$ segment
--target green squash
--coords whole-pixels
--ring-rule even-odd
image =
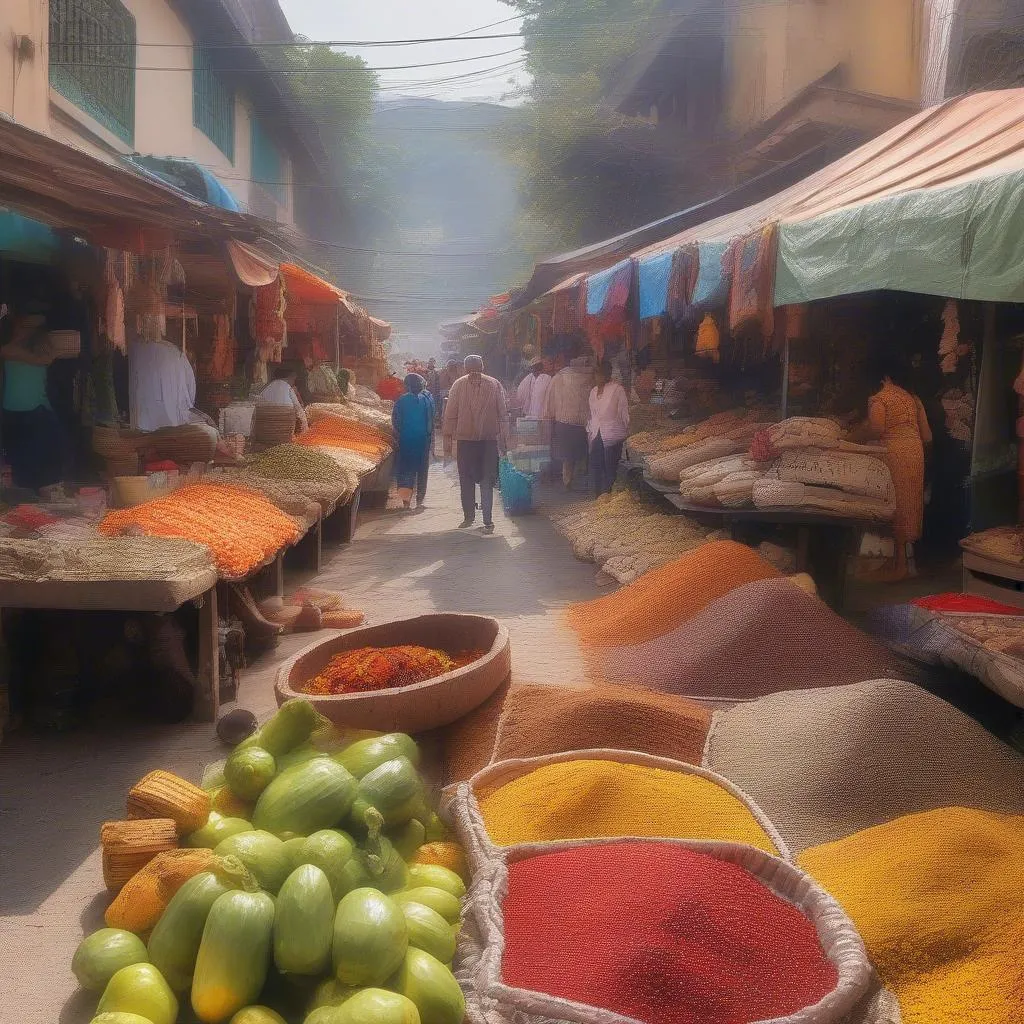
[[[289,874],[304,863],[309,863],[304,856],[304,849],[306,841],[306,837],[297,837],[283,840],[285,853],[289,866]]]
[[[134,1013],[155,1024],[175,1024],[178,1012],[178,1002],[173,992],[157,968],[150,964],[136,964],[119,969],[109,981],[98,1004],[97,1013]]]
[[[184,845],[193,848],[215,849],[219,843],[225,839],[242,832],[252,831],[253,827],[251,823],[240,818],[226,817],[215,811],[211,811],[208,821],[201,828],[190,834],[184,840]]]
[[[92,1019],[91,1024],[153,1024],[149,1019],[134,1013],[111,1012],[100,1014]]]
[[[220,1024],[257,999],[266,981],[270,958],[275,908],[273,899],[265,893],[247,893],[235,891],[222,895],[216,900],[207,917],[196,963],[191,992],[192,1007],[202,1024]]]
[[[431,887],[447,891],[460,900],[466,895],[466,887],[461,877],[456,873],[447,868],[440,865],[424,864],[414,864],[409,867],[409,887]]]
[[[276,758],[288,754],[309,741],[314,731],[322,726],[326,721],[308,700],[297,698],[288,701],[266,722],[259,728],[260,745]]]
[[[300,864],[314,864],[325,873],[331,886],[335,905],[352,889],[365,882],[360,881],[360,876],[352,877],[345,871],[346,867],[355,854],[355,843],[347,834],[339,830],[325,829],[316,832],[303,841]]]
[[[259,797],[253,815],[254,827],[276,834],[287,832],[308,836],[315,832],[338,825],[349,811],[355,798],[358,783],[350,773],[331,759],[318,757],[292,768],[276,777]]]
[[[343,1003],[337,1016],[338,1024],[420,1024],[420,1016],[416,1005],[406,997],[398,993],[378,988],[366,988],[357,993]]]
[[[340,1006],[323,1006],[314,1009],[310,1012],[303,1022],[303,1024],[341,1024],[342,1019]]]
[[[227,784],[227,781],[224,774],[224,769],[226,765],[226,758],[207,765],[203,770],[199,787],[206,791],[211,792]]]
[[[122,968],[149,961],[146,946],[138,936],[126,930],[114,928],[103,928],[85,937],[79,945],[72,960],[72,970],[81,988],[91,991],[102,992],[115,974]]]
[[[394,846],[399,855],[406,861],[411,860],[423,844],[425,840],[426,831],[423,823],[414,817],[404,825],[388,832],[387,836]]]
[[[412,902],[407,902],[400,905],[409,931],[409,945],[428,953],[444,964],[449,964],[455,955],[456,947],[456,938],[454,929],[439,913],[424,905]]]
[[[451,838],[451,834],[450,830],[439,817],[436,812],[431,812],[425,824],[426,828],[425,843],[443,842],[447,841]]]
[[[233,794],[244,801],[255,801],[271,783],[277,772],[276,761],[269,751],[261,747],[253,745],[236,749],[226,761],[224,773],[228,786]]]
[[[240,860],[251,873],[261,888],[275,895],[290,872],[290,867],[284,844],[280,839],[266,831],[254,830],[247,832],[239,833],[224,840],[215,848],[215,854],[220,857],[232,856]]]
[[[203,872],[188,880],[172,898],[153,930],[149,940],[149,956],[151,961],[161,972],[172,989],[177,992],[186,992],[190,987],[204,929],[209,912],[218,898],[235,887],[213,872]]]
[[[308,1008],[310,1012],[321,1007],[336,1007],[340,1005],[361,989],[343,985],[337,978],[332,977],[324,980],[318,985]]]
[[[420,751],[414,740],[404,733],[390,733],[381,736],[360,740],[348,746],[339,753],[333,755],[334,759],[359,779],[388,761],[403,756],[409,759],[415,767],[420,764]]]
[[[278,969],[285,973],[304,975],[321,975],[328,969],[331,963],[335,906],[330,883],[325,873],[316,865],[306,864],[297,868],[283,884],[276,900],[273,939],[274,961]]]
[[[428,907],[438,913],[451,924],[459,922],[461,911],[461,901],[448,891],[428,886],[420,886],[394,893],[392,897],[395,902],[403,906],[407,903],[418,903]]]
[[[288,1024],[284,1017],[269,1007],[256,1005],[243,1008],[231,1017],[229,1024]]]
[[[422,1024],[462,1024],[465,1013],[465,999],[460,987],[452,973],[445,965],[429,954],[412,946],[408,951],[403,963],[388,986],[411,1000],[417,1006]]]
[[[351,814],[356,825],[366,822],[368,809],[372,807],[380,813],[386,827],[402,826],[412,818],[424,818],[429,816],[424,788],[416,768],[408,757],[402,756],[390,760],[369,772],[359,780],[358,792]]]
[[[336,977],[342,984],[356,986],[380,986],[401,964],[408,946],[408,930],[402,910],[384,894],[374,889],[364,888],[352,891],[340,901],[334,921],[333,960]]]
[[[327,757],[328,755],[309,744],[305,743],[288,753],[275,758],[278,774],[298,765],[318,757]]]
[[[372,834],[366,841],[362,855],[362,859],[370,876],[371,886],[385,893],[392,893],[406,888],[409,883],[409,874],[408,867],[391,842],[384,835]]]

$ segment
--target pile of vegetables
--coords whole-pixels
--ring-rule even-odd
[[[159,771],[134,786],[136,812],[141,794],[166,823],[177,824],[180,847],[157,854],[138,871],[151,876],[144,887],[131,878],[107,911],[132,927],[106,927],[84,938],[71,966],[82,988],[100,993],[94,1024],[175,1024],[186,999],[201,1024],[462,1024],[466,1002],[450,968],[455,952],[466,866],[462,855],[429,805],[415,742],[407,734],[342,733],[325,721],[306,700],[287,703],[223,762],[207,769],[200,788]],[[124,908],[122,897],[134,891],[145,893],[146,907]],[[156,864],[158,858],[175,857],[176,871],[162,871]],[[199,807],[210,807],[203,824],[194,829]],[[194,852],[194,874],[183,869]]]
[[[332,657],[328,664],[315,676],[301,686],[302,692],[312,695],[340,695],[373,691],[410,685],[434,678],[479,659],[483,652],[467,652],[456,655],[450,655],[440,650],[414,645],[402,645],[382,648],[366,647],[342,652]]]

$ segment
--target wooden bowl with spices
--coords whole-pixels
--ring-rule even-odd
[[[311,701],[322,715],[338,724],[354,728],[417,733],[451,724],[487,700],[509,677],[511,669],[510,641],[507,629],[494,618],[468,614],[431,614],[360,628],[314,643],[283,663],[277,672],[275,689],[278,705],[296,697]],[[376,684],[372,672],[387,663],[389,648],[426,648],[423,652],[400,652],[408,660],[421,656],[432,665],[452,666],[447,671],[407,685]],[[356,678],[355,668],[348,677],[352,689],[347,692],[323,692],[333,681],[340,661],[375,663]]]

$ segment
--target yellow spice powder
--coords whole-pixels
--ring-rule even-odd
[[[669,770],[601,760],[576,760],[543,766],[478,798],[488,834],[500,845],[573,839],[626,836],[715,840],[745,843],[775,854],[775,847],[749,809],[738,799],[710,780]]]
[[[883,980],[899,1000],[905,1024],[1018,1024],[1024,1004],[1024,902],[1020,895],[1024,864],[1024,818],[961,808],[949,808],[904,817],[802,853],[799,864],[842,904],[855,923]]]

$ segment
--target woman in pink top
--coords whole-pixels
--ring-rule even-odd
[[[610,364],[602,360],[597,371],[598,384],[590,392],[587,430],[592,485],[595,497],[611,491],[615,482],[624,442],[627,436],[630,421],[627,395],[622,385],[613,381]]]

